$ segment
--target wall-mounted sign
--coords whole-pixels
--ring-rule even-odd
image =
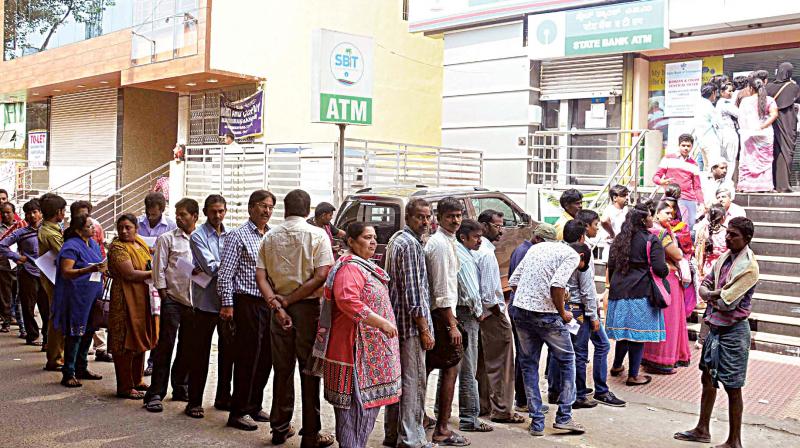
[[[700,91],[702,83],[703,73],[703,60],[697,60],[693,61],[688,61],[665,64],[665,97],[664,116],[668,117],[693,116],[695,112],[695,106],[700,97]]]
[[[611,54],[669,48],[669,33],[667,4],[666,0],[648,0],[541,14],[528,16],[528,45],[530,58],[536,60],[576,56]]]
[[[48,135],[47,131],[39,130],[28,132],[27,146],[28,160],[28,167],[31,169],[46,169],[47,153],[47,147]]]
[[[263,101],[264,91],[260,90],[254,94],[238,101],[230,101],[222,95],[220,102],[220,116],[219,135],[223,136],[229,131],[233,133],[236,138],[241,138],[263,135]]]
[[[312,89],[311,122],[341,123],[359,125],[370,125],[373,121],[373,106],[372,95],[374,59],[373,38],[322,29],[312,31]]]

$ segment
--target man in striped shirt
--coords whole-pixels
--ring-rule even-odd
[[[384,446],[419,448],[432,446],[427,440],[423,423],[427,378],[424,352],[433,348],[434,342],[430,311],[430,295],[423,248],[422,238],[429,230],[432,215],[429,203],[420,197],[409,201],[405,208],[406,227],[394,235],[387,244],[385,267],[391,279],[389,290],[398,330],[403,393],[399,403],[387,407],[386,412]]]
[[[233,319],[236,327],[234,365],[234,383],[230,414],[227,425],[241,430],[254,431],[259,427],[252,421],[269,422],[268,414],[261,409],[263,395],[272,367],[270,336],[271,311],[256,282],[256,269],[260,243],[268,228],[267,224],[272,214],[276,199],[270,191],[256,190],[250,196],[248,203],[249,221],[226,235],[217,278],[217,291],[221,299],[220,319],[227,321]]]

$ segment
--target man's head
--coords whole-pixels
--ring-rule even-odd
[[[233,133],[229,131],[225,134],[224,138],[226,146],[227,145],[234,143],[235,139],[235,137]]]
[[[41,222],[42,218],[41,208],[38,199],[32,199],[23,205],[23,209],[25,216],[25,220],[29,225],[34,227],[38,227]]]
[[[580,262],[578,268],[579,272],[583,272],[589,269],[591,261],[591,249],[585,243],[581,242],[574,242],[570,243],[570,247],[578,253],[580,257]]]
[[[58,223],[62,222],[66,214],[66,210],[67,202],[61,197],[52,193],[46,193],[40,197],[39,202],[42,214],[44,219]]]
[[[429,231],[432,217],[430,204],[424,199],[420,198],[415,198],[408,202],[405,207],[405,215],[406,225],[416,234],[420,236],[423,235]]]
[[[249,219],[257,226],[262,227],[266,225],[271,217],[276,201],[274,194],[266,190],[257,190],[250,194],[248,202],[248,209]]]
[[[683,158],[687,158],[691,152],[692,148],[694,144],[694,138],[691,134],[685,133],[678,136],[678,142],[680,154]]]
[[[627,203],[630,190],[626,186],[622,185],[615,185],[609,189],[609,195],[611,202],[619,208],[624,207]]]
[[[531,241],[534,245],[543,242],[553,242],[557,240],[557,232],[554,226],[550,224],[544,223],[540,223],[534,231]]]
[[[73,202],[70,206],[70,213],[71,219],[80,215],[85,215],[90,216],[93,208],[91,203],[87,201],[82,200],[78,200]]]
[[[2,219],[2,223],[8,226],[12,225],[14,223],[15,213],[15,207],[13,203],[9,202],[4,202],[6,203],[0,204],[0,214]]]
[[[166,200],[164,196],[161,192],[151,192],[144,198],[145,209],[145,213],[151,227],[156,226],[161,220],[166,207]]]
[[[720,180],[725,178],[727,173],[728,167],[728,163],[723,158],[714,162],[711,167],[712,175],[715,180]]]
[[[480,246],[483,233],[483,226],[477,221],[470,219],[464,219],[457,231],[456,236],[460,243],[469,250],[478,250]]]
[[[584,242],[586,233],[586,224],[578,219],[574,219],[567,222],[564,227],[563,232],[563,238],[564,242],[569,243],[580,242]]]
[[[188,198],[184,198],[176,203],[175,207],[176,215],[175,219],[177,227],[187,233],[193,232],[199,217],[199,204],[194,199]]]
[[[4,189],[0,189],[0,205],[4,204],[4,203],[8,202],[8,192]]]
[[[439,226],[451,234],[455,234],[461,224],[463,215],[463,206],[460,201],[452,197],[445,197],[438,202],[437,207],[437,221]]]
[[[719,204],[723,206],[726,211],[730,208],[732,202],[731,195],[732,195],[731,191],[725,188],[722,188],[717,191],[716,195],[716,199]]]
[[[586,238],[595,238],[599,232],[600,226],[600,218],[597,212],[593,210],[587,209],[583,209],[576,215],[575,219],[583,222],[586,226]]]
[[[503,233],[504,216],[502,212],[490,209],[482,211],[478,218],[478,222],[483,226],[483,236],[487,238],[491,242],[497,241],[502,237]]]
[[[569,189],[563,192],[559,200],[561,206],[570,216],[575,217],[578,211],[582,210],[582,205],[583,195],[579,190],[575,189]]]
[[[295,189],[286,194],[284,198],[284,203],[285,217],[288,218],[293,216],[306,218],[310,213],[310,209],[311,201],[310,196],[306,191],[299,189]]]
[[[224,220],[227,210],[227,206],[225,198],[223,196],[216,194],[211,194],[205,200],[203,210],[204,215],[207,217],[207,221],[213,228],[219,228]]]
[[[327,202],[320,202],[315,208],[314,213],[315,221],[320,225],[324,226],[330,224],[333,218],[333,215],[336,209],[333,205]]]
[[[749,218],[743,217],[734,217],[728,223],[726,237],[726,245],[733,253],[738,253],[748,245],[752,239],[754,234],[754,224]]]

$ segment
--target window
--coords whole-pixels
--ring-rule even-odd
[[[133,36],[131,52],[131,64],[135,66],[168,60],[197,54],[198,48],[198,25],[199,9],[198,0],[141,0],[136,3],[133,12]]]
[[[521,224],[523,220],[519,213],[509,204],[501,198],[473,198],[471,201],[476,214],[476,218],[485,210],[494,210],[503,213],[503,227],[516,227]]]
[[[344,231],[351,222],[363,222],[375,228],[376,233],[379,244],[386,244],[390,238],[396,231],[400,229],[400,207],[393,204],[383,204],[371,202],[365,202],[349,201],[342,206],[336,221],[336,226]]]

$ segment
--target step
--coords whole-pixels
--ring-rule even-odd
[[[760,207],[746,206],[745,209],[747,217],[754,221],[765,222],[788,223],[795,223],[800,222],[800,208],[778,207]]]
[[[754,221],[754,225],[755,229],[754,236],[760,238],[781,239],[800,240],[800,224],[796,223],[782,223],[768,222]]]
[[[773,334],[795,337],[800,338],[800,317],[781,316],[752,312],[749,318],[751,331],[758,331]],[[689,318],[690,322],[699,322],[705,310],[695,310]]]
[[[787,336],[762,332],[751,332],[751,349],[785,355],[794,356],[800,356],[800,337]],[[700,330],[700,323],[693,323],[688,325],[689,339],[695,341]]]
[[[800,318],[800,297],[795,296],[779,295],[763,293],[756,291],[753,296],[752,303],[752,311],[755,313],[779,316],[797,317]]]
[[[760,274],[771,274],[792,276],[796,276],[800,271],[800,258],[780,256],[762,255],[756,254],[759,267]]]
[[[751,247],[755,254],[760,255],[796,257],[800,259],[800,240],[775,239],[765,238],[754,238],[751,242]]]
[[[737,193],[734,200],[736,204],[746,207],[783,207],[800,208],[800,193]]]
[[[769,294],[789,296],[800,296],[800,277],[796,276],[797,275],[792,276],[769,274],[760,274],[759,282],[756,287],[757,292]]]

